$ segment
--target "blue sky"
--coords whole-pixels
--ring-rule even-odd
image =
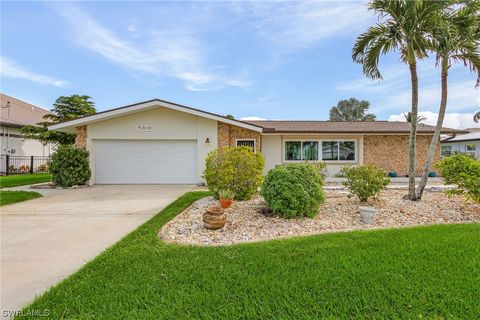
[[[401,113],[409,110],[410,88],[408,68],[400,63],[395,53],[382,58],[380,67],[385,79],[379,82],[364,78],[360,66],[351,61],[351,50],[357,36],[377,21],[376,17],[366,10],[365,3],[340,1],[334,2],[182,2],[1,2],[1,92],[47,108],[61,95],[86,94],[92,97],[99,111],[154,98],[160,98],[221,114],[232,114],[237,118],[298,119],[328,119],[328,111],[338,100],[353,97],[370,101],[372,110],[380,119],[402,120]],[[471,114],[480,107],[480,90],[474,89],[475,77],[466,67],[452,66],[450,73],[450,95],[446,125],[453,127],[474,127]],[[418,64],[421,88],[420,109],[433,124],[439,99],[439,73],[432,58]]]

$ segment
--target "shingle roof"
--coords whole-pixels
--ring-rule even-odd
[[[244,121],[264,128],[263,132],[266,133],[409,133],[410,129],[410,123],[404,122],[377,121],[365,122],[347,122],[325,121],[309,121],[287,120],[257,120],[253,121]],[[418,133],[433,133],[435,128],[436,127],[419,123],[418,128]],[[441,132],[447,134],[460,133],[464,133],[466,131],[448,128],[443,128]]]
[[[46,110],[41,108],[23,101],[17,99],[7,95],[0,93],[0,105],[2,106],[1,111],[0,124],[4,126],[22,127],[26,125],[34,125],[38,123],[43,121],[43,115],[50,113]],[[10,102],[10,108],[4,108],[7,104],[7,102]]]
[[[442,140],[442,142],[451,142],[470,141],[476,141],[474,140],[480,141],[480,132],[476,131],[465,134],[461,134],[451,137],[447,138]]]

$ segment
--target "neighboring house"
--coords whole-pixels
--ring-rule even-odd
[[[106,111],[60,124],[52,125],[50,129],[77,133],[76,145],[80,148],[86,148],[90,153],[90,164],[92,172],[91,184],[102,184],[195,183],[202,182],[205,158],[209,152],[219,147],[246,145],[264,154],[266,161],[265,173],[276,166],[285,163],[305,161],[326,161],[329,175],[335,175],[344,165],[375,164],[388,171],[395,170],[400,175],[406,175],[408,170],[408,147],[409,123],[380,121],[370,122],[285,121],[241,121],[161,100],[156,99]],[[435,127],[419,124],[418,129],[418,172],[419,174]],[[451,129],[442,129],[445,134],[461,133],[462,131]],[[441,157],[438,149],[436,159]]]
[[[469,133],[453,135],[449,137],[442,139],[441,144],[441,153],[442,157],[449,156],[454,152],[458,152],[473,155],[476,159],[480,160],[480,128],[470,128],[465,130]]]
[[[9,96],[4,94],[0,93],[1,116],[0,121],[1,151],[1,155],[24,156],[49,156],[52,151],[51,145],[46,145],[34,140],[24,140],[20,130],[24,125],[35,125],[40,122],[44,121],[43,117],[48,111],[28,103]]]

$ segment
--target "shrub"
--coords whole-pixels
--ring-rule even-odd
[[[359,198],[363,202],[367,201],[369,197],[375,196],[390,183],[390,179],[383,170],[373,165],[361,165],[363,166],[349,167],[343,167],[341,171],[346,179],[344,184],[349,190],[353,194]]]
[[[61,145],[52,156],[49,165],[49,169],[52,176],[52,181],[57,184],[64,187],[69,187],[75,185],[81,185],[86,183],[91,176],[91,172],[89,168],[88,156],[88,152],[84,150],[78,149],[71,145]]]
[[[314,217],[318,213],[320,205],[325,199],[324,194],[322,189],[323,179],[319,172],[309,165],[305,164],[287,164],[275,168],[269,171],[262,187],[261,194],[267,203],[269,209],[283,217],[288,218],[292,218],[301,216],[310,217]]]
[[[237,200],[248,200],[256,193],[263,179],[263,169],[265,165],[265,161],[262,154],[253,152],[250,147],[242,146],[244,147],[227,147],[219,151],[215,150],[209,153],[206,159],[206,167],[204,174],[209,190],[213,192],[218,198],[220,190],[229,190],[233,192]]]
[[[453,184],[457,186],[457,188],[452,190],[446,190],[447,194],[456,194],[465,195],[467,199],[469,199],[480,204],[480,161],[476,160],[472,157],[464,154],[457,154],[445,158],[436,164],[436,168],[440,171],[446,184]]]
[[[327,166],[326,162],[314,161],[305,161],[304,163],[310,166],[320,174],[323,180],[327,175]]]

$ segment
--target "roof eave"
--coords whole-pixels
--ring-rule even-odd
[[[1,121],[3,122],[0,122],[0,126],[6,127],[17,128],[21,128],[25,126],[26,125],[15,123],[5,122]]]
[[[157,107],[164,107],[202,117],[226,123],[241,127],[258,132],[263,132],[263,127],[255,125],[238,120],[230,119],[220,115],[189,107],[166,101],[157,99],[147,101],[100,112],[92,115],[49,126],[49,130],[66,131],[70,131],[76,127],[107,120],[120,116],[131,114],[156,108]]]

